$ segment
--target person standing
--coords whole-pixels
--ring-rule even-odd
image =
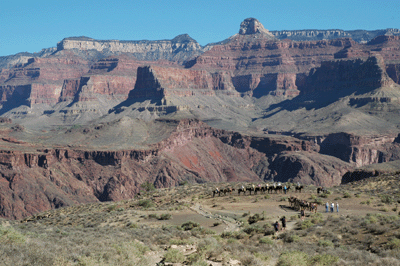
[[[286,230],[286,219],[284,215],[281,219],[282,225],[282,229],[283,231]]]
[[[339,212],[339,205],[337,201],[336,206],[337,212]]]
[[[305,210],[302,208],[300,213],[301,219],[302,220],[304,220],[305,214]]]
[[[334,203],[332,201],[331,206],[331,213],[335,212],[334,211]]]
[[[285,184],[284,189],[284,194],[288,193],[287,192],[287,188]]]
[[[274,227],[276,234],[279,230],[279,223],[277,220],[274,224]]]
[[[330,212],[329,211],[329,204],[330,203],[326,202],[326,213]]]

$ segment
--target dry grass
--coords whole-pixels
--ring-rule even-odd
[[[359,186],[351,184],[330,189],[327,199],[340,198],[341,205],[352,203],[355,208],[365,206],[371,209],[371,213],[337,214],[325,214],[323,206],[317,214],[308,214],[303,222],[299,219],[296,212],[282,207],[289,205],[280,194],[241,196],[236,194],[212,198],[211,193],[214,184],[191,185],[186,184],[180,187],[151,191],[137,199],[116,202],[82,205],[45,212],[23,221],[14,221],[0,220],[0,265],[155,265],[162,262],[179,263],[186,265],[208,265],[212,262],[227,263],[231,260],[239,260],[244,265],[331,265],[400,265],[400,221],[396,206],[398,189],[390,187],[388,194],[376,194],[376,187],[372,186],[370,190],[366,189],[367,185]],[[291,226],[287,231],[275,234],[272,224],[277,218],[275,213],[255,211],[253,206],[262,206],[266,204],[274,207],[277,213],[288,212],[286,217]],[[304,194],[297,195],[316,201],[321,198],[315,194],[315,187],[306,187]],[[190,209],[200,202],[212,217],[208,218],[196,213]],[[230,225],[237,225],[226,231],[225,226]]]

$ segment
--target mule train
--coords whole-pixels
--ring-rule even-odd
[[[245,195],[248,193],[250,196],[252,193],[257,196],[257,193],[285,193],[289,192],[291,188],[291,184],[285,184],[277,183],[271,184],[265,183],[267,184],[262,184],[254,185],[254,184],[243,186],[245,185],[243,185],[237,189],[238,193],[238,195],[244,194]],[[215,195],[221,196],[222,193],[225,197],[226,194],[231,194],[235,189],[231,187],[228,187],[223,189],[215,188],[212,193],[213,193],[213,197],[215,197]],[[303,186],[298,184],[295,187],[295,191],[301,193]]]
[[[293,196],[292,196],[288,199],[290,206],[296,210],[302,210],[300,209],[307,210],[317,213],[317,203],[309,202],[305,200],[303,200]]]

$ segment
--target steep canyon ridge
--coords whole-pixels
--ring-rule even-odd
[[[354,172],[354,179],[378,173],[373,167],[361,173],[359,168],[372,164],[400,160],[400,31],[396,29],[369,31],[315,30],[270,32],[256,19],[250,18],[242,21],[238,34],[220,42],[202,46],[185,33],[170,40],[146,41],[97,40],[85,37],[66,38],[53,47],[34,54],[23,53],[0,58],[0,131],[0,217],[18,219],[48,209],[80,203],[128,199],[140,191],[141,184],[149,182],[158,187],[176,186],[183,182],[222,182],[249,181],[257,183],[265,181],[288,182],[332,186],[341,184],[346,173],[346,183]]]

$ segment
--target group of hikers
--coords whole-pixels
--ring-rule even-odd
[[[335,209],[335,204],[333,201],[330,205],[329,202],[326,202],[326,213],[328,213],[330,209],[331,214],[332,213],[333,213]],[[339,212],[339,204],[337,201],[336,206],[336,211]]]
[[[276,233],[280,231],[278,230],[282,230],[282,231],[286,230],[286,218],[284,215],[280,220],[282,224],[282,227],[280,227],[279,221],[277,221],[273,224],[274,228],[274,229]]]

